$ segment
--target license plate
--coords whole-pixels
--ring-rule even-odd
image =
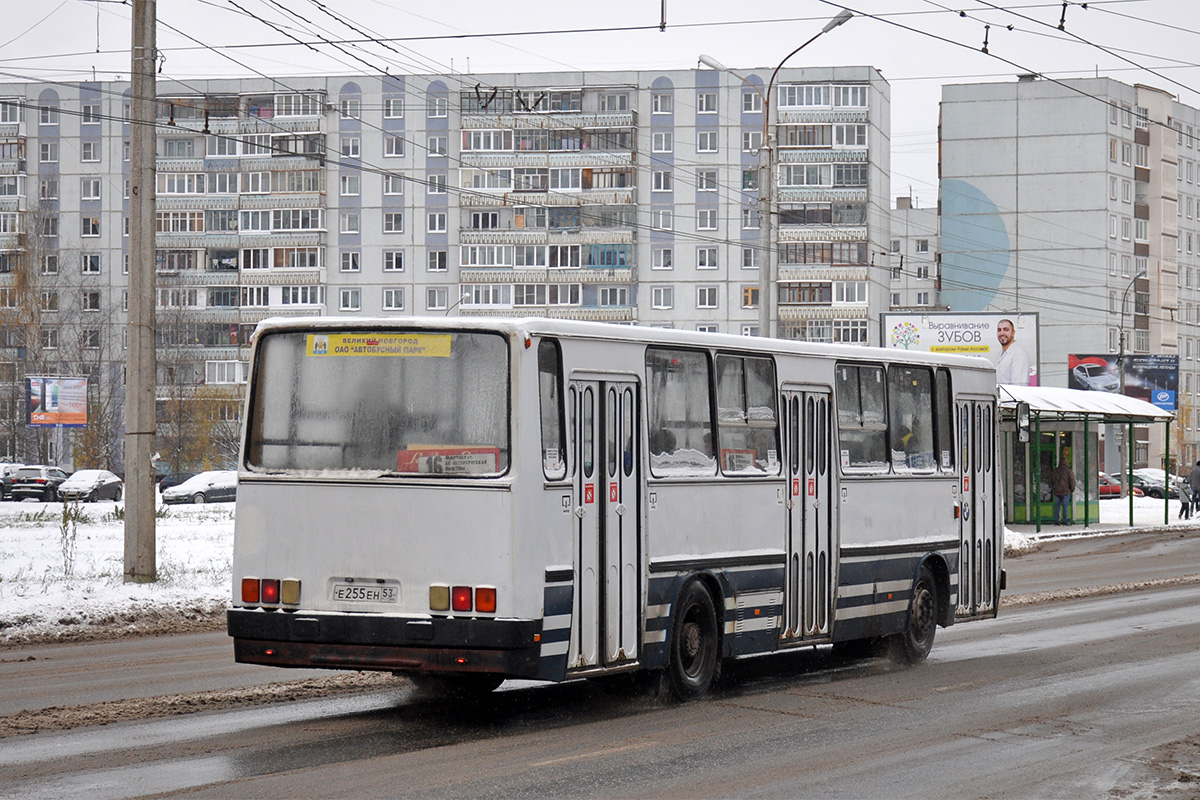
[[[339,583],[333,585],[331,591],[331,599],[337,601],[352,602],[398,603],[398,590],[397,586]]]

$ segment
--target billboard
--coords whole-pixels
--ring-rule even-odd
[[[87,377],[26,377],[27,423],[33,426],[87,427]]]
[[[890,313],[882,315],[882,343],[887,347],[928,352],[983,356],[997,365],[997,383],[1037,386],[1039,373],[1039,322],[1037,313],[937,312],[933,313]]]
[[[1165,410],[1175,411],[1178,385],[1178,355],[1133,354],[1124,356],[1124,370],[1121,369],[1121,357],[1114,354],[1094,354],[1086,355],[1068,354],[1068,388],[1074,389],[1120,393],[1149,402]],[[1122,376],[1124,381],[1123,392],[1121,385]]]

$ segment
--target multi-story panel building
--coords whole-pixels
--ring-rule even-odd
[[[758,161],[764,128],[772,137],[777,275],[771,275],[781,337],[868,343],[879,334],[871,320],[888,307],[888,276],[872,268],[872,255],[888,243],[889,86],[872,67],[783,69],[769,103],[762,103],[767,71],[750,71],[743,78],[711,70],[332,78],[228,79],[159,84],[155,273],[161,430],[178,407],[206,387],[240,387],[249,335],[257,321],[272,315],[542,315],[756,334],[762,251]],[[112,440],[119,438],[128,277],[129,89],[125,82],[78,85],[9,84],[0,95],[0,382],[0,414],[12,418],[7,452],[21,459],[19,385],[26,374],[95,374],[92,393],[111,398]],[[60,450],[40,457],[64,462],[70,443],[55,440]]]
[[[893,311],[921,311],[944,310],[940,303],[940,245],[938,208],[917,208],[911,196],[896,198],[891,221],[891,239],[886,253],[878,254],[887,257],[875,259],[876,267],[886,270],[889,283],[890,307]]]
[[[1196,415],[1198,318],[1197,211],[1198,112],[1159,89],[1102,78],[1049,81],[1023,76],[1017,82],[944,86],[941,117],[942,300],[950,309],[1039,312],[1042,384],[1067,386],[1068,355],[1098,353],[1180,355],[1179,408],[1181,421],[1169,451],[1190,463],[1200,457]],[[1160,431],[1139,431],[1134,460],[1158,466],[1165,450]]]

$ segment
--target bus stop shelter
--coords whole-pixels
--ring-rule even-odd
[[[1064,457],[1077,476],[1078,490],[1072,500],[1072,519],[1085,525],[1098,520],[1099,429],[1100,425],[1117,426],[1124,431],[1128,463],[1123,468],[1123,486],[1128,488],[1134,462],[1133,434],[1135,425],[1164,424],[1165,453],[1164,523],[1169,522],[1170,496],[1170,426],[1175,414],[1143,400],[1115,393],[1036,386],[1003,385],[999,386],[1004,473],[1006,481],[1006,522],[1035,523],[1039,532],[1042,522],[1053,518],[1044,476]],[[1134,523],[1133,493],[1127,492],[1129,508],[1129,525]]]

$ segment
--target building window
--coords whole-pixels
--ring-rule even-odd
[[[447,214],[444,212],[433,212],[427,214],[427,232],[434,233],[447,231]]]
[[[698,209],[697,214],[697,230],[717,230],[717,209]]]
[[[81,301],[81,310],[86,311],[100,311],[101,295],[99,291],[94,291],[86,290],[82,292]]]
[[[697,309],[714,309],[718,308],[718,287],[714,286],[702,286],[697,288],[696,301]]]
[[[403,157],[405,154],[405,138],[399,135],[385,135],[384,140],[384,157]]]
[[[434,250],[428,252],[427,261],[427,270],[431,272],[446,272],[448,263],[448,255],[446,250]]]
[[[712,92],[700,92],[697,96],[697,113],[717,113],[718,109],[718,97],[716,93]]]
[[[447,310],[448,302],[448,291],[446,287],[427,287],[426,292],[426,310],[434,311],[443,310]]]
[[[46,290],[41,292],[41,309],[45,312],[57,312],[59,309],[59,296],[57,290]]]
[[[745,309],[751,309],[758,308],[759,304],[759,287],[744,285],[741,292],[741,306]]]
[[[341,99],[339,105],[339,113],[341,119],[361,119],[361,101],[358,99]]]
[[[742,223],[742,229],[755,230],[760,228],[760,213],[757,208],[745,207],[741,209]]]
[[[669,270],[673,268],[673,248],[657,248],[652,251],[652,269]]]
[[[81,274],[100,274],[101,270],[101,256],[97,253],[85,253],[80,256]]]
[[[718,133],[715,131],[698,131],[697,148],[698,152],[713,153],[717,152],[718,148]]]
[[[41,331],[41,341],[43,350],[57,350],[59,337],[57,328],[43,328]]]
[[[388,250],[383,252],[383,270],[386,272],[402,272],[404,269],[404,255],[403,251],[393,250]]]
[[[401,175],[385,175],[383,182],[383,195],[403,195],[404,180]]]
[[[404,216],[403,212],[385,212],[383,215],[383,233],[402,233],[404,229],[404,223],[403,225]],[[444,220],[443,222],[443,230],[444,228]]]
[[[41,271],[42,275],[56,275],[59,271],[59,259],[57,254],[48,254],[43,256]]]
[[[340,254],[340,271],[345,272],[360,272],[360,253],[357,251],[347,251]]]
[[[48,106],[42,106],[39,110],[39,125],[58,125],[60,120],[60,113],[58,107]]]
[[[427,194],[443,194],[447,193],[447,175],[443,174],[429,174],[427,177]]]
[[[340,192],[341,196],[356,196],[360,195],[360,176],[356,175],[343,175],[340,179]]]
[[[80,156],[82,162],[100,162],[101,147],[99,142],[91,141],[83,141],[80,147]]]
[[[360,215],[356,212],[342,212],[340,216],[340,232],[347,234],[355,234],[360,233]]]
[[[762,136],[761,131],[742,131],[742,152],[756,152],[761,148]]]
[[[717,170],[701,170],[697,172],[697,191],[702,192],[713,192],[717,191]]]
[[[926,239],[917,239],[915,245],[915,251],[919,253],[927,253],[929,250],[929,241]]]
[[[400,311],[404,310],[405,291],[403,287],[397,288],[385,288],[383,291],[383,300],[382,304],[383,310],[394,311]]]
[[[742,247],[742,269],[758,269],[760,265],[760,252],[758,248],[754,247]]]
[[[444,118],[448,116],[448,100],[446,97],[434,95],[427,95],[427,117],[432,118]]]
[[[361,155],[361,141],[360,137],[342,137],[340,142],[341,150],[341,156],[349,158],[359,158]]]
[[[659,192],[667,192],[672,191],[672,173],[669,169],[668,170],[654,171],[652,175],[652,191]]]
[[[83,178],[81,182],[81,200],[101,200],[101,180],[98,178]]]
[[[652,228],[656,230],[671,230],[673,223],[672,211],[669,209],[659,209],[657,210],[652,210],[651,215]]]
[[[384,99],[384,119],[392,119],[403,118],[404,114],[404,97],[389,97]]]
[[[762,96],[756,91],[748,91],[742,93],[742,113],[762,113]]]
[[[54,238],[58,236],[59,232],[59,218],[56,216],[44,217],[42,221],[42,236],[46,238]]]
[[[665,310],[673,308],[673,287],[669,286],[657,286],[652,288],[652,309]]]
[[[619,287],[606,287],[600,287],[599,294],[599,305],[603,307],[625,306],[628,305],[628,288],[623,286]]]
[[[59,159],[59,146],[57,142],[43,142],[39,144],[39,161],[42,163],[57,163]]]
[[[448,155],[448,137],[444,136],[432,136],[427,138],[427,156],[439,156],[443,157]]]
[[[714,247],[699,247],[697,250],[697,269],[716,269],[718,266],[718,248]]]
[[[668,153],[673,151],[673,134],[670,132],[654,132],[652,138],[652,151],[658,153]]]
[[[651,98],[652,114],[669,114],[673,113],[673,95],[668,93],[654,93]]]
[[[926,306],[930,304],[930,296],[929,292],[916,292],[916,306]]]
[[[100,237],[100,217],[83,217],[81,220],[81,237]]]
[[[344,311],[357,311],[361,310],[361,290],[358,288],[342,288],[339,293],[339,310]]]

